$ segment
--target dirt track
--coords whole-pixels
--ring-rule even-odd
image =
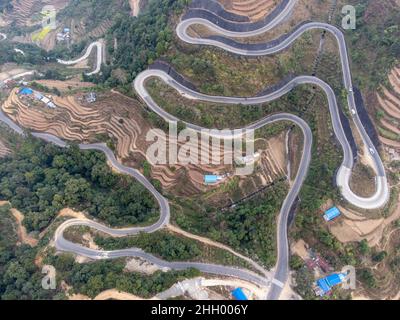
[[[118,291],[117,289],[111,289],[102,292],[95,297],[94,300],[112,300],[110,299],[119,300],[158,300],[158,299],[154,297],[150,299],[145,299],[135,295],[125,292]]]
[[[20,242],[21,243],[31,245],[29,246],[34,247],[38,244],[38,240],[28,235],[26,229],[23,225],[22,223],[24,219],[24,216],[19,210],[12,208],[9,210],[15,219],[17,224],[17,232],[18,238]],[[7,201],[0,201],[0,206],[7,205],[11,204]]]
[[[136,17],[137,16],[138,16],[140,9],[140,0],[129,0],[129,2],[131,7],[132,13],[131,11],[132,16]]]
[[[251,259],[235,251],[231,248],[225,245],[209,239],[204,237],[198,236],[190,233],[183,230],[178,227],[168,224],[167,229],[173,232],[184,236],[185,237],[196,240],[200,242],[210,246],[219,248],[229,252],[234,255],[246,261],[250,264],[254,266],[255,268],[261,272],[265,272],[267,271],[259,267],[259,265],[254,263]]]
[[[18,227],[18,238],[20,239],[21,243],[27,244],[33,247],[37,245],[38,241],[38,240],[28,235],[26,229],[22,224],[22,223],[24,219],[24,215],[19,211],[15,209],[11,209],[11,212],[15,219],[16,219]]]
[[[233,287],[239,287],[243,288],[251,293],[251,295],[255,295],[258,299],[262,299],[265,295],[266,291],[252,284],[238,279],[232,278],[219,279],[217,278],[212,279],[196,278],[201,280],[201,288],[226,287],[230,288]],[[102,292],[97,295],[93,300],[109,300],[113,299],[118,300],[160,300],[157,296],[147,299],[126,292],[120,291],[116,289],[110,289]],[[69,300],[91,300],[88,296],[81,294],[74,294],[69,296]],[[66,292],[70,287],[64,284]],[[210,291],[211,295],[214,292]]]

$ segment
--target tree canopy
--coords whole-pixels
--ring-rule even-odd
[[[92,151],[82,151],[75,145],[64,149],[41,142],[34,138],[30,138],[20,144],[12,157],[0,159],[0,199],[11,201],[12,206],[22,211],[25,215],[24,222],[29,231],[35,230],[40,231],[46,228],[60,210],[66,207],[86,212],[93,216],[102,220],[113,226],[123,226],[148,222],[159,215],[156,203],[151,194],[139,183],[131,177],[113,173],[106,163],[103,153]]]

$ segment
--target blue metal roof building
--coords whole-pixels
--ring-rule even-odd
[[[331,290],[331,288],[328,284],[325,277],[321,279],[317,280],[317,285],[321,291],[320,294],[321,296],[326,294],[327,293]]]
[[[334,273],[324,278],[317,280],[317,286],[319,287],[320,291],[320,295],[324,295],[330,291],[331,291],[332,287],[342,283],[345,279],[346,278],[346,274],[342,273]]]
[[[335,273],[326,277],[327,282],[328,282],[331,287],[335,286],[343,282],[344,278],[345,280],[346,275],[342,273]]]
[[[219,176],[215,175],[205,175],[204,178],[204,183],[207,184],[212,184],[216,183],[219,179]]]
[[[246,296],[241,288],[237,288],[231,292],[232,296],[237,300],[248,300],[247,296]]]
[[[29,88],[23,87],[25,88],[21,88],[21,90],[19,92],[20,94],[25,95],[29,95],[33,94],[33,90]]]
[[[338,208],[337,207],[333,207],[326,211],[325,210],[324,218],[326,221],[330,221],[337,217],[341,214]]]

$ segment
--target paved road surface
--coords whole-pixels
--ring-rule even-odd
[[[355,104],[350,70],[346,46],[344,37],[340,30],[328,24],[313,22],[305,23],[296,28],[293,32],[270,43],[255,45],[244,45],[224,37],[248,37],[263,33],[283,21],[289,15],[296,1],[289,1],[279,14],[267,24],[258,28],[252,28],[251,23],[246,27],[247,31],[238,31],[227,29],[208,20],[192,16],[182,21],[177,27],[176,31],[179,38],[187,43],[206,45],[212,45],[237,54],[251,56],[271,54],[278,52],[288,47],[305,32],[314,29],[322,29],[332,33],[338,41],[342,65],[344,85],[348,91],[348,102],[354,122],[365,144],[370,150],[377,174],[376,181],[377,188],[375,195],[369,198],[358,197],[349,189],[349,181],[353,165],[354,157],[340,120],[336,98],[333,91],[328,84],[317,78],[308,76],[300,76],[284,84],[273,92],[263,96],[246,98],[210,96],[193,91],[175,80],[162,70],[146,70],[135,79],[135,89],[149,107],[166,120],[178,120],[155,103],[146,90],[144,84],[149,77],[159,77],[187,98],[219,103],[236,104],[257,104],[274,100],[289,92],[297,85],[306,84],[318,85],[326,93],[335,134],[343,149],[343,161],[337,175],[337,183],[344,197],[351,203],[357,206],[368,209],[381,207],[385,204],[389,196],[386,177],[382,162],[377,151],[372,143],[359,118]],[[137,233],[140,229],[145,232],[152,232],[162,227],[169,218],[169,208],[168,203],[140,173],[133,169],[125,167],[117,162],[112,152],[103,143],[94,145],[79,145],[83,149],[94,149],[104,152],[113,165],[122,172],[133,176],[149,189],[159,202],[161,214],[158,222],[152,226],[141,228],[111,229],[91,221],[70,220],[60,226],[56,233],[56,245],[58,249],[73,252],[96,259],[113,258],[124,256],[140,256],[162,267],[175,269],[195,267],[205,272],[235,276],[250,281],[265,285],[271,283],[266,279],[255,275],[248,271],[230,267],[184,262],[171,263],[163,261],[136,248],[106,252],[89,249],[67,241],[62,236],[63,230],[72,224],[81,225],[87,225],[113,235],[120,236]],[[303,120],[294,115],[281,113],[273,115],[260,120],[246,127],[250,129],[257,129],[276,121],[291,121],[300,127],[304,136],[304,148],[299,170],[291,189],[282,206],[277,230],[278,238],[278,260],[269,299],[277,299],[288,276],[288,264],[289,254],[287,238],[287,221],[290,210],[299,192],[307,173],[311,157],[312,135],[310,128]],[[221,34],[221,36],[204,39],[193,38],[187,34],[187,28],[194,24],[202,24]],[[39,137],[62,146],[66,146],[61,140],[53,136],[34,133]],[[202,130],[199,126],[189,123],[185,124],[194,130]]]
[[[349,187],[349,182],[353,165],[354,157],[340,120],[335,94],[328,84],[317,78],[305,76],[301,76],[295,79],[268,96],[250,98],[222,97],[209,96],[196,92],[178,83],[161,70],[148,70],[138,76],[135,81],[135,89],[151,109],[167,120],[177,120],[173,116],[168,114],[153,101],[144,87],[144,83],[147,78],[155,76],[160,78],[173,87],[184,96],[188,98],[220,103],[237,104],[255,104],[273,100],[288,92],[296,85],[310,83],[317,85],[323,89],[327,95],[334,131],[336,136],[342,147],[344,157],[343,162],[338,172],[336,181],[345,199],[354,205],[367,209],[375,209],[383,206],[389,198],[389,191],[384,167],[379,155],[361,122],[357,112],[354,97],[351,74],[345,40],[343,33],[332,25],[316,22],[305,23],[297,27],[289,34],[270,42],[256,45],[239,43],[225,37],[251,37],[262,33],[269,29],[270,25],[266,25],[252,30],[250,22],[246,27],[249,31],[240,31],[224,28],[228,23],[218,24],[203,18],[208,16],[206,10],[199,10],[179,23],[176,29],[176,33],[181,40],[188,43],[202,45],[212,45],[239,55],[256,56],[276,53],[287,48],[305,32],[315,29],[325,30],[333,34],[338,43],[342,67],[343,82],[348,94],[348,105],[355,124],[365,144],[369,150],[377,174],[376,179],[376,193],[371,197],[365,198],[355,195]],[[295,198],[291,196],[298,186],[294,184],[281,210],[278,228],[278,259],[275,278],[284,283],[288,276],[288,264],[289,254],[287,238],[287,218]],[[200,24],[224,36],[213,36],[206,38],[194,38],[187,33],[187,29],[194,24]],[[295,1],[291,2],[271,25],[281,22],[290,12]],[[268,298],[277,299],[282,289],[274,285]],[[185,124],[195,130],[200,130],[200,126]],[[306,175],[307,170],[299,171],[298,175]],[[201,17],[194,17],[197,13]]]
[[[93,49],[95,48],[97,49],[96,66],[95,70],[89,73],[85,74],[89,76],[92,75],[99,73],[101,68],[101,64],[103,63],[103,43],[100,39],[100,41],[97,41],[90,44],[85,53],[83,56],[77,59],[73,60],[67,60],[69,61],[58,59],[57,61],[58,63],[66,65],[73,65],[85,60],[89,57]]]
[[[284,286],[278,281],[272,279],[272,274],[266,271],[264,272],[265,276],[261,276],[251,271],[239,268],[221,265],[191,262],[169,262],[158,258],[138,248],[132,248],[121,250],[107,251],[91,249],[69,241],[63,237],[63,232],[69,227],[79,225],[88,226],[95,229],[116,237],[119,237],[137,234],[141,232],[151,233],[159,230],[169,223],[170,215],[169,203],[140,172],[132,168],[127,167],[119,163],[116,159],[112,151],[104,144],[79,144],[80,150],[95,150],[103,152],[113,167],[122,173],[132,176],[145,186],[154,196],[157,200],[160,208],[160,218],[156,223],[150,226],[116,229],[110,228],[104,225],[90,220],[74,219],[68,220],[60,225],[57,229],[54,236],[56,248],[61,251],[70,252],[96,260],[101,259],[112,259],[124,257],[137,257],[142,258],[152,263],[165,270],[171,269],[176,270],[182,270],[190,268],[194,268],[198,269],[202,272],[206,273],[236,277],[256,284],[263,287],[271,285],[271,282],[279,286]],[[59,138],[53,135],[45,133],[33,132],[32,135],[63,148],[68,147],[68,144]],[[13,122],[0,110],[0,120],[11,128],[17,133],[23,135],[24,130]]]

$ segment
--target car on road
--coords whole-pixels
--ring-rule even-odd
[[[369,151],[373,156],[375,154],[375,150],[374,149],[370,147],[369,150]]]

